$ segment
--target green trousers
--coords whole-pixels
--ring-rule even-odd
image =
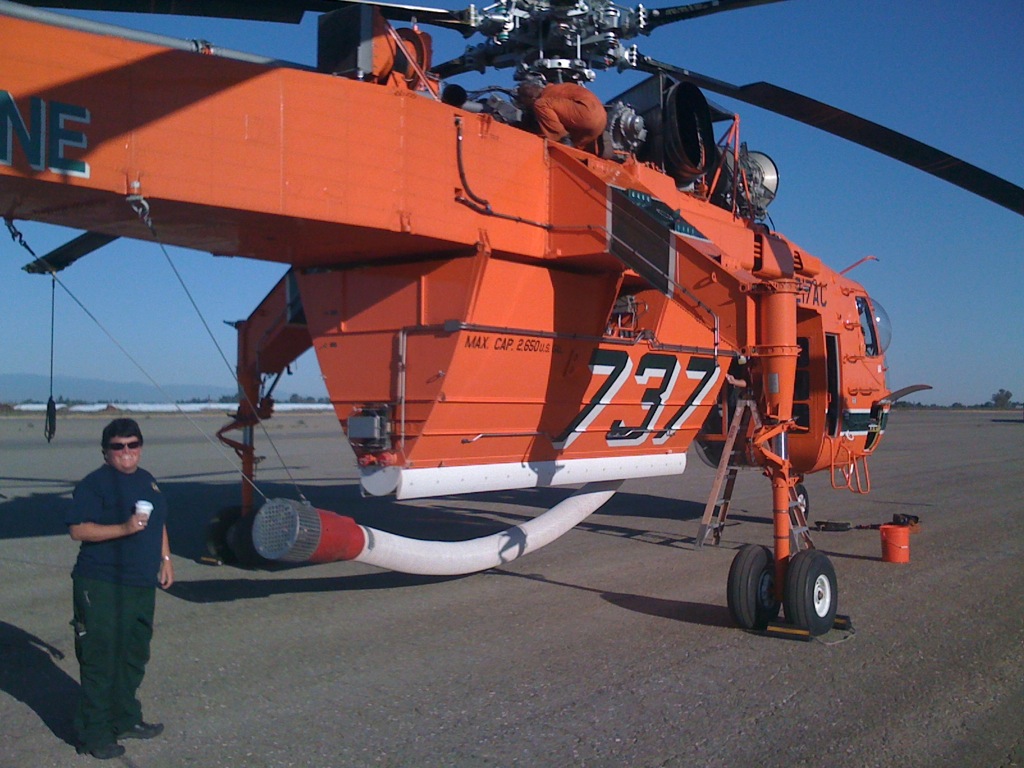
[[[155,603],[155,588],[126,586],[82,577],[73,577],[73,600],[76,655],[80,666],[80,698],[74,721],[74,727],[81,746],[90,749],[114,742],[117,736],[142,721],[141,705],[135,694],[142,682],[150,653]]]

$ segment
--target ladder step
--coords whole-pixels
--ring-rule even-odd
[[[719,543],[721,532],[724,527],[739,470],[745,461],[745,452],[736,442],[742,429],[746,427],[754,411],[754,404],[742,398],[737,404],[725,439],[716,474],[707,502],[696,541],[696,548],[701,548],[710,534],[714,533],[715,543]],[[710,525],[715,518],[715,525]]]

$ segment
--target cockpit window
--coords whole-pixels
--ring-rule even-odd
[[[892,340],[892,328],[890,318],[882,305],[876,299],[869,299],[870,303],[873,309],[874,318],[879,346],[879,353],[882,354],[886,352]]]
[[[869,301],[868,297],[859,296],[856,298],[860,323],[865,340],[865,352],[867,356],[874,357],[883,354],[891,342],[891,323],[885,309],[876,301]]]

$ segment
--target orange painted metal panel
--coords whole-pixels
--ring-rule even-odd
[[[547,212],[547,173],[543,140],[479,115],[470,115],[404,90],[368,86],[347,79],[196,54],[4,17],[0,21],[0,36],[13,44],[0,47],[0,85],[27,114],[31,98],[64,102],[89,110],[90,120],[80,127],[87,144],[74,158],[89,163],[89,178],[72,178],[34,169],[17,153],[11,166],[0,166],[0,174],[31,182],[0,186],[0,204],[15,217],[29,217],[120,234],[134,222],[126,205],[117,213],[117,198],[134,191],[151,202],[154,220],[165,242],[194,247],[214,245],[219,252],[310,264],[331,263],[366,255],[367,239],[347,240],[351,228],[394,234],[400,253],[402,236],[433,239],[442,247],[476,244],[484,228],[493,248],[535,257],[544,256],[545,232],[504,218],[486,217],[454,201],[462,187],[455,160],[458,116],[463,119],[463,159],[467,179],[503,213],[539,221]],[[96,219],[75,207],[102,199],[106,208]],[[190,209],[190,224],[179,223],[176,207]],[[62,187],[60,210],[53,210],[54,187]],[[214,211],[207,225],[199,213]],[[322,225],[334,227],[324,238]]]

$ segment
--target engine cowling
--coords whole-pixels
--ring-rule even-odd
[[[703,94],[697,86],[687,82],[679,82],[672,85],[667,94],[663,108],[664,142],[664,163],[666,170],[680,186],[685,186],[703,175],[717,159],[716,144],[713,132],[710,108]]]

